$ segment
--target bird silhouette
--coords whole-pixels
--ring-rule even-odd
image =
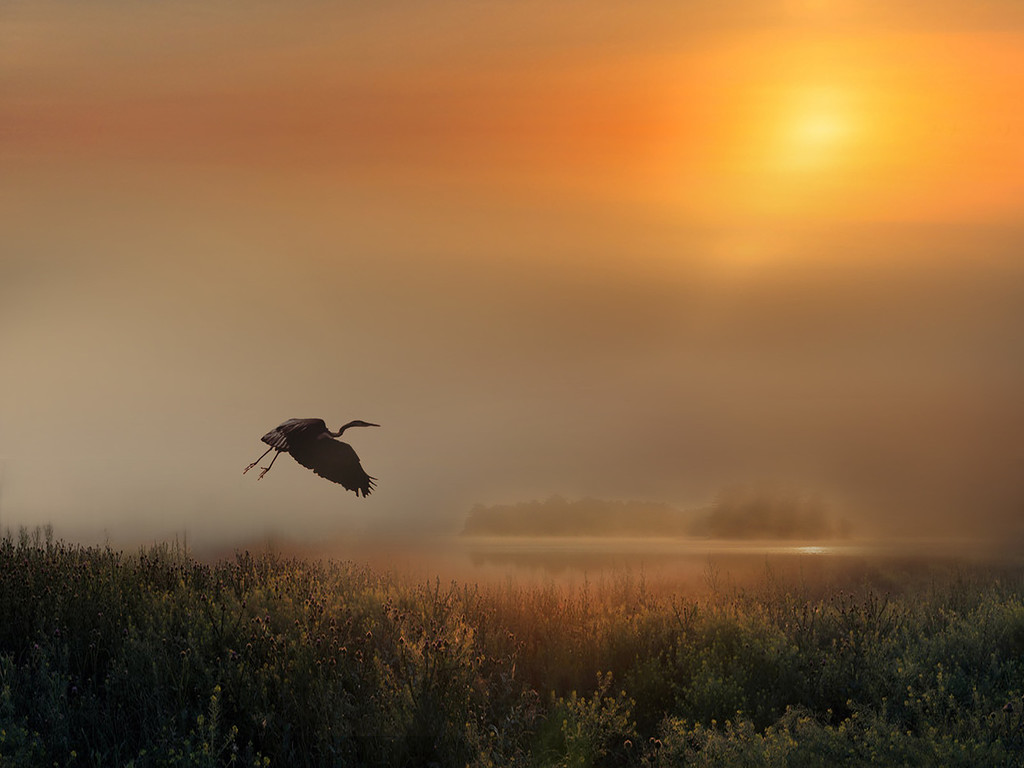
[[[362,467],[357,454],[349,444],[334,439],[351,427],[376,427],[380,425],[358,420],[347,423],[336,432],[330,432],[322,419],[288,419],[264,435],[261,440],[271,447],[243,470],[243,475],[255,467],[272,449],[277,451],[269,465],[263,468],[257,479],[261,479],[271,468],[281,452],[287,452],[300,464],[312,470],[316,474],[364,497],[369,495],[374,488],[376,479],[368,475]]]

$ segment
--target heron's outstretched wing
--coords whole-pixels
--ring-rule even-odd
[[[291,451],[295,446],[304,442],[313,441],[319,436],[327,432],[325,422],[321,419],[309,418],[289,419],[262,436],[261,441],[281,451]]]
[[[322,435],[316,439],[291,447],[290,453],[298,463],[312,470],[318,475],[333,482],[341,484],[348,490],[354,491],[358,495],[367,496],[375,488],[375,478],[370,477],[364,470],[354,449],[348,444],[334,439],[327,435]]]

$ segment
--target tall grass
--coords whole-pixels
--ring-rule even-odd
[[[696,600],[653,592],[637,577],[578,587],[415,583],[355,566],[244,553],[213,566],[194,561],[181,547],[157,546],[134,554],[68,545],[26,535],[0,540],[0,765],[249,766],[367,766],[940,765],[1020,765],[1024,756],[1024,582],[1019,574],[960,573],[955,579],[930,578],[889,598],[865,588],[817,594],[772,587],[721,592]]]

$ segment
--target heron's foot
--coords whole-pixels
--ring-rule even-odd
[[[249,465],[243,470],[243,474],[245,474],[256,466],[258,462],[254,462]]]
[[[257,478],[257,480],[262,479],[262,478],[270,469],[270,467],[263,467],[261,472],[260,473]]]

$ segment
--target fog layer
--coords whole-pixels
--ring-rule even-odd
[[[131,541],[184,532],[212,540],[244,540],[273,530],[308,539],[348,531],[455,531],[471,506],[561,496],[648,500],[697,508],[735,484],[781,484],[819,495],[858,531],[1005,536],[1024,514],[1024,228],[1017,102],[1003,99],[1024,72],[1004,29],[988,58],[970,58],[955,98],[876,123],[902,139],[816,154],[796,170],[763,170],[746,129],[774,121],[752,110],[773,94],[743,50],[770,52],[773,31],[825,44],[841,32],[851,61],[832,62],[835,84],[871,95],[892,74],[926,72],[945,42],[965,52],[1000,25],[997,7],[963,34],[936,17],[797,19],[781,7],[764,16],[739,3],[730,13],[623,15],[576,27],[568,10],[535,25],[542,8],[510,11],[503,27],[446,6],[431,16],[404,6],[359,14],[208,10],[173,17],[103,4],[93,10],[19,5],[0,23],[5,57],[0,169],[0,527],[53,523],[63,536]],[[240,471],[263,451],[259,436],[288,417],[323,417],[332,428],[357,417],[383,426],[346,433],[379,489],[360,500],[283,458],[261,482]],[[902,98],[895,92],[864,107],[863,121]],[[924,130],[926,118],[957,113],[946,132]],[[947,84],[920,80],[937,100]],[[889,70],[882,55],[905,53]]]

